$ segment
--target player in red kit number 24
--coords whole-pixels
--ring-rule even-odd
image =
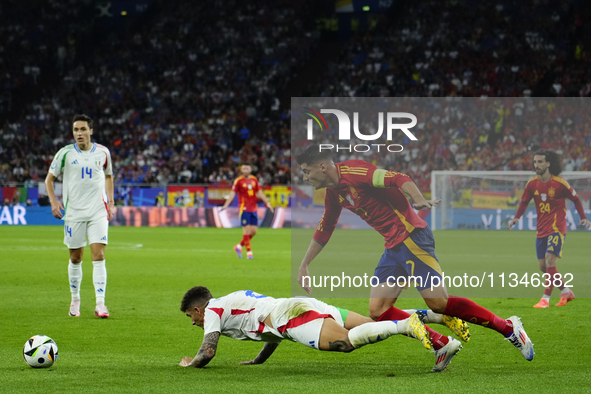
[[[273,208],[266,198],[265,195],[259,185],[257,178],[251,175],[252,171],[252,167],[248,164],[243,164],[240,168],[241,175],[235,179],[231,192],[220,211],[225,210],[233,200],[236,195],[238,195],[240,212],[239,214],[242,228],[243,228],[243,238],[240,243],[235,246],[234,249],[240,259],[242,258],[243,246],[247,251],[247,259],[253,259],[253,254],[251,248],[251,239],[256,235],[258,227],[257,208],[257,199],[261,199],[267,208],[274,212]]]
[[[296,158],[303,173],[303,179],[313,185],[315,189],[326,188],[325,211],[299,269],[298,281],[309,294],[312,288],[304,285],[303,278],[309,276],[308,266],[328,242],[335,228],[342,209],[345,208],[358,215],[385,238],[385,250],[373,275],[380,279],[378,286],[370,288],[370,317],[377,321],[409,318],[409,314],[393,306],[403,289],[388,279],[413,276],[421,279],[416,286],[429,308],[435,312],[484,326],[500,333],[514,345],[529,362],[534,356],[533,345],[517,315],[504,320],[473,301],[460,297],[448,296],[445,286],[441,283],[432,287],[428,277],[442,277],[442,271],[435,255],[435,244],[432,232],[426,222],[417,215],[413,209],[421,209],[435,207],[442,200],[426,200],[408,175],[384,170],[362,160],[349,160],[334,164],[331,151],[320,151],[319,145],[313,145]],[[462,346],[453,337],[446,337],[428,328],[436,352],[437,362],[452,358]],[[409,195],[414,203],[412,207],[405,195]]]
[[[510,223],[510,228],[516,224],[525,212],[530,200],[534,198],[537,214],[537,228],[536,251],[540,269],[545,274],[546,286],[542,299],[533,308],[549,308],[550,297],[556,283],[561,291],[561,299],[555,306],[564,306],[576,297],[570,288],[564,286],[561,276],[558,272],[556,266],[557,258],[561,257],[567,230],[565,199],[567,198],[573,201],[581,220],[580,225],[589,228],[591,224],[587,219],[580,199],[575,190],[562,178],[558,176],[562,171],[559,154],[546,150],[539,150],[534,155],[533,165],[537,175],[527,183],[522,199],[514,218]]]

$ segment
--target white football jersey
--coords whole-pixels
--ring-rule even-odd
[[[205,310],[204,319],[204,326],[205,336],[209,333],[218,332],[225,336],[241,340],[247,340],[271,342],[280,342],[284,337],[276,330],[264,325],[263,322],[266,318],[282,299],[277,299],[259,294],[250,290],[241,290],[219,298],[210,300]]]
[[[91,221],[107,215],[108,208],[105,187],[105,175],[113,175],[110,151],[105,147],[99,144],[93,143],[91,149],[87,151],[81,151],[75,143],[61,148],[54,158],[49,171],[56,177],[63,173],[63,202],[65,209],[64,220],[71,222],[80,222]]]

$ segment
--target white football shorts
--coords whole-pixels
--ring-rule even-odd
[[[319,349],[319,338],[324,319],[332,317],[339,325],[344,326],[341,314],[337,308],[315,299],[314,298],[291,298],[281,301],[271,313],[271,323],[281,334],[285,338],[315,349]]]
[[[104,217],[95,219],[96,220],[85,222],[65,222],[64,231],[64,244],[70,249],[78,249],[87,245],[87,237],[89,244],[98,243],[108,245],[108,231],[109,223],[107,218],[105,215]]]

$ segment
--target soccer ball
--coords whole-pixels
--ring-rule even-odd
[[[58,348],[54,340],[47,336],[43,335],[36,335],[32,337],[25,343],[23,351],[23,356],[28,365],[34,368],[47,368],[52,366],[57,359],[58,355]]]

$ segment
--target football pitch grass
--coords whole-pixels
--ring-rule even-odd
[[[62,243],[62,227],[16,227],[0,226],[0,391],[4,393],[27,392],[150,392],[159,393],[200,392],[212,393],[297,392],[475,392],[589,392],[591,385],[591,348],[586,334],[589,322],[590,299],[578,298],[563,308],[553,307],[559,298],[556,290],[549,309],[539,310],[531,308],[538,299],[517,299],[483,298],[475,300],[502,317],[520,316],[535,346],[535,359],[530,363],[496,332],[471,324],[472,338],[442,374],[430,373],[436,359],[416,341],[400,336],[345,354],[316,351],[285,340],[265,364],[250,366],[237,363],[255,358],[264,344],[221,337],[216,356],[205,369],[190,369],[177,366],[183,356],[196,356],[204,331],[191,325],[189,318],[179,311],[181,298],[190,287],[201,284],[209,287],[215,297],[242,289],[250,289],[273,297],[290,297],[291,239],[289,230],[260,229],[253,241],[254,260],[238,259],[231,248],[241,237],[241,229],[153,228],[130,228],[112,227],[106,254],[108,277],[106,302],[112,317],[102,320],[95,317],[90,250],[86,248],[83,269],[81,317],[68,317],[69,296],[67,275],[67,250]],[[508,232],[489,231],[440,231],[435,233],[438,257],[443,267],[453,259],[480,260],[483,254],[513,256],[509,264],[536,266],[532,232],[512,232],[507,243]],[[43,334],[53,338],[59,346],[59,356],[55,365],[48,369],[35,370],[26,365],[22,357],[22,347],[29,336]],[[589,233],[570,233],[564,260],[588,264]],[[367,298],[322,299],[334,305],[368,315]],[[396,306],[404,308],[425,307],[421,299],[400,299]],[[360,230],[347,232],[359,240],[374,232]],[[445,327],[434,325],[443,334],[451,334]]]

